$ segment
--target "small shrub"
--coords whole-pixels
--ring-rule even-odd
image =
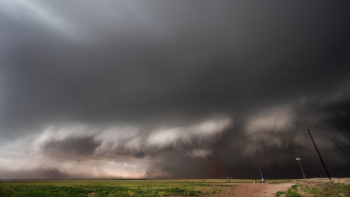
[[[277,191],[276,195],[275,196],[277,197],[282,195],[280,194],[287,194],[285,192]]]
[[[294,185],[290,188],[292,189],[289,189],[286,195],[286,197],[303,197],[301,195],[297,193],[297,190],[298,186],[296,185]]]

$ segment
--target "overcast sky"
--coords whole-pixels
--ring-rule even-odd
[[[350,1],[205,1],[201,0],[95,1],[78,0],[74,1],[0,0],[0,179],[23,178],[184,178],[207,177],[260,178],[258,167],[262,167],[264,178],[302,178],[301,171],[294,155],[299,155],[307,177],[327,177],[309,135],[302,132],[308,128],[316,130],[312,134],[331,176],[336,177],[350,177],[350,48],[347,44],[350,37]]]

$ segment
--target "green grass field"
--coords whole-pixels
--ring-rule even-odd
[[[298,186],[300,190],[301,191],[308,196],[327,197],[331,197],[340,196],[338,197],[346,196],[350,196],[350,185],[343,184],[339,183],[334,183],[330,182],[332,183],[324,183],[320,184],[323,186],[315,187],[311,187],[304,185],[296,185],[291,188],[291,190],[297,191]]]
[[[143,196],[208,196],[224,194],[223,187],[229,187],[233,190],[236,186],[233,184],[228,185],[228,180],[224,179],[206,179],[204,183],[202,179],[183,179],[181,180],[26,180],[0,181],[0,196],[63,196]],[[229,179],[230,183],[251,183],[255,180],[243,179]],[[288,180],[267,180],[268,183],[276,184],[288,182]]]
[[[286,197],[300,197],[304,196],[311,197],[345,197],[350,196],[350,185],[346,184],[330,182],[319,182],[319,184],[310,187],[306,185],[300,184],[294,185],[287,191],[289,192],[284,192],[278,191],[275,196],[277,197],[283,195],[281,194],[286,194]]]

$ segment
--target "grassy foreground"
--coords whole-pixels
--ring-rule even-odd
[[[13,181],[0,181],[0,196],[71,196],[141,196],[206,196],[221,195],[225,194],[229,195],[233,193],[229,193],[225,193],[223,187],[228,188],[229,186],[231,192],[235,189],[235,185],[229,184],[227,179],[208,179],[204,180],[198,179],[190,179],[188,180],[45,180]],[[251,183],[255,180],[241,179],[231,179],[229,183]],[[288,180],[272,180],[268,183],[283,183],[288,182]]]
[[[287,193],[278,191],[276,194],[276,197],[283,195],[281,194],[286,194],[286,197],[350,197],[350,185],[339,183],[330,182],[326,183],[319,182],[319,184],[311,186],[301,184],[295,185],[294,185],[289,189]]]
[[[306,185],[297,185],[294,187],[295,191],[299,191],[298,193],[303,194],[300,196],[308,196],[327,197],[350,197],[350,185],[343,184],[339,183],[323,183],[321,186],[317,187],[310,187]]]

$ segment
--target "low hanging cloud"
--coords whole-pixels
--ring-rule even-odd
[[[252,117],[248,120],[246,126],[245,131],[247,135],[253,135],[261,133],[273,133],[288,132],[288,130],[293,129],[294,125],[293,124],[295,120],[294,114],[292,106],[283,106],[281,107],[277,107],[261,112],[263,113],[258,113]]]
[[[54,126],[49,127],[25,148],[20,149],[23,143],[14,144],[7,148],[7,154],[16,159],[22,160],[21,164],[13,164],[12,160],[7,160],[7,162],[2,162],[2,171],[27,171],[42,167],[48,172],[52,171],[61,177],[65,174],[70,176],[83,177],[128,177],[135,178],[161,176],[166,176],[169,174],[156,170],[152,170],[155,163],[162,161],[162,158],[157,157],[158,152],[170,150],[192,158],[200,158],[204,159],[211,155],[211,146],[228,128],[232,128],[234,122],[229,118],[208,120],[197,124],[184,127],[176,127],[162,128],[150,131],[146,134],[141,135],[139,127],[131,126],[115,126],[108,128],[102,128],[87,126],[60,127]],[[30,152],[30,157],[16,158],[16,154],[11,153],[11,149],[17,149],[17,153],[22,157],[26,152]],[[0,156],[0,160],[4,161],[6,158]],[[43,171],[39,177],[46,176]],[[96,170],[103,166],[102,171]],[[87,168],[91,171],[87,175]],[[133,171],[137,168],[138,173]],[[74,169],[74,173],[69,173]],[[58,160],[59,164],[54,163]],[[27,140],[24,144],[28,144]],[[119,170],[111,170],[115,168]],[[78,166],[85,166],[81,168]]]
[[[195,149],[193,150],[191,151],[193,152],[189,152],[185,154],[188,156],[194,158],[198,157],[201,158],[205,158],[212,154],[212,152],[213,151],[209,150]]]
[[[293,131],[295,128],[295,115],[292,106],[283,106],[279,107],[275,107],[271,109],[264,110],[263,112],[258,113],[249,119],[248,120],[242,131],[248,142],[245,146],[244,153],[246,155],[254,155],[258,151],[262,151],[267,148],[270,149],[274,147],[278,148],[287,147],[289,142],[288,142],[287,138],[283,138],[284,134]]]
[[[216,121],[212,120],[206,121],[197,125],[186,127],[181,127],[163,128],[156,131],[151,134],[146,141],[146,149],[154,150],[168,148],[178,149],[182,146],[193,145],[205,145],[215,141],[215,139],[221,135],[224,130],[232,126],[232,121],[229,117],[225,119],[221,119]]]
[[[329,120],[336,118],[341,120],[348,116],[349,112],[341,113],[330,113],[325,110],[314,112],[312,106],[299,103],[295,105],[283,105],[266,108],[256,112],[239,125],[239,132],[234,136],[229,148],[231,151],[236,153],[236,159],[242,159],[250,161],[251,164],[259,166],[262,165],[268,166],[279,165],[286,165],[285,161],[297,154],[303,158],[303,161],[318,163],[319,159],[315,153],[315,149],[308,133],[302,132],[308,128],[304,126],[308,123],[313,131],[314,140],[323,156],[328,159],[328,163],[338,163],[339,166],[345,166],[350,164],[350,160],[346,156],[349,152],[348,147],[350,144],[350,137],[346,130],[341,131],[340,126]],[[265,155],[258,160],[255,159],[258,155]]]
[[[233,126],[232,119],[227,118],[215,120],[208,120],[192,126],[182,127],[166,127],[154,130],[141,134],[140,129],[132,126],[115,126],[110,128],[104,129],[85,126],[79,126],[67,128],[63,127],[50,127],[43,132],[32,144],[37,150],[47,153],[57,150],[64,154],[90,155],[89,154],[98,156],[112,154],[139,154],[142,152],[155,152],[167,149],[179,150],[183,149],[187,149],[193,146],[204,147],[208,146],[221,136],[226,129]]]

